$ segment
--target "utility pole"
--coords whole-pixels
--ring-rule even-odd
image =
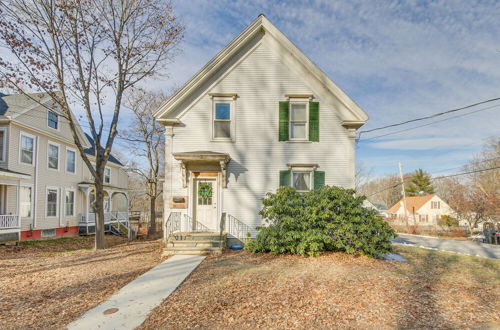
[[[408,221],[407,209],[406,202],[406,197],[404,185],[404,180],[403,175],[402,166],[401,162],[398,163],[399,167],[400,176],[402,191],[403,199],[403,203],[405,219],[407,230],[409,226]]]

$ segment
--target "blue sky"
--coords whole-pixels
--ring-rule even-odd
[[[262,12],[339,86],[370,115],[370,121],[361,129],[368,129],[422,116],[500,96],[500,1],[450,1],[392,1],[388,0],[366,1],[272,1],[176,0],[173,5],[186,27],[185,40],[182,45],[182,53],[169,70],[170,78],[155,84],[159,89],[169,90],[181,85],[187,80]],[[456,172],[460,169],[447,170],[461,165],[479,151],[484,139],[500,134],[500,107],[498,107],[403,133],[372,140],[362,141],[358,144],[358,159],[378,175],[396,172],[398,160],[403,163],[405,172],[420,168],[441,174]],[[366,138],[399,130],[398,128],[365,134]],[[415,127],[420,123],[403,127]]]

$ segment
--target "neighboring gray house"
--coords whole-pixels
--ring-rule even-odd
[[[262,206],[261,199],[269,192],[275,192],[280,185],[289,185],[306,192],[326,184],[349,188],[354,188],[356,131],[368,118],[367,114],[338,87],[264,16],[260,15],[226,47],[212,59],[156,112],[155,117],[166,127],[165,174],[164,194],[166,218],[182,215],[183,224],[179,230],[195,225],[207,231],[219,231],[222,218],[255,234],[255,227],[263,224],[259,212]],[[225,230],[233,234],[226,226]]]
[[[42,93],[25,95],[10,95],[0,94],[0,240],[23,240],[74,235],[80,233],[91,233],[95,227],[95,216],[91,204],[94,195],[91,176],[74,143],[68,123],[48,95]],[[121,163],[115,158],[111,157],[105,174],[107,196],[105,200],[107,223],[118,218],[124,222],[128,220],[128,206],[127,197],[128,177]],[[78,126],[78,133],[85,144],[87,154],[96,155],[92,141]]]

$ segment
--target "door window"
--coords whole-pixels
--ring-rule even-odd
[[[213,191],[213,183],[210,181],[198,181],[197,193],[198,197],[198,205],[212,205]]]

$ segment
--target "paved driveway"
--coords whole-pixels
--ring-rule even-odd
[[[451,240],[441,239],[423,236],[399,234],[399,236],[391,241],[398,243],[411,245],[419,247],[434,249],[442,251],[459,253],[473,256],[500,259],[500,246],[469,241]]]

